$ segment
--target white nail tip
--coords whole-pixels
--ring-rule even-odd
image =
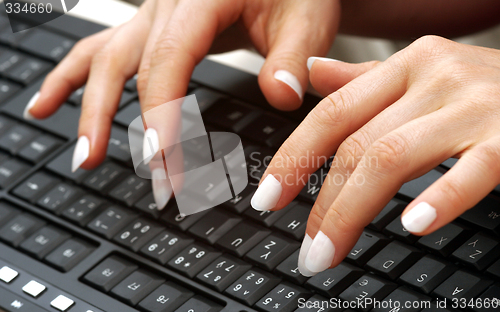
[[[251,200],[251,205],[255,210],[262,211],[267,211],[275,207],[279,200],[282,192],[282,187],[280,182],[271,174],[269,174],[257,189]]]
[[[87,159],[89,157],[90,145],[88,138],[85,136],[80,136],[75,147],[72,160],[72,172],[75,172]]]
[[[153,194],[155,201],[158,210],[163,210],[166,205],[169,201],[172,195],[173,190],[171,184],[169,180],[166,176],[165,171],[161,168],[157,168],[152,171],[152,184]]]
[[[305,266],[309,271],[314,272],[321,272],[329,268],[333,260],[335,253],[335,248],[333,244],[329,238],[320,230],[316,235],[306,256],[305,261]]]
[[[288,85],[289,86],[296,92],[301,100],[303,96],[303,92],[302,87],[299,81],[296,76],[285,70],[279,70],[274,73],[274,78]]]
[[[407,213],[402,217],[401,221],[404,228],[411,232],[415,233],[419,233],[424,231],[433,223],[437,216],[436,209],[427,203],[425,202],[421,202],[414,207]]]
[[[35,119],[34,117],[29,111],[35,104],[37,101],[40,95],[40,93],[38,90],[32,97],[25,108],[23,114],[23,118],[26,120],[31,120]]]
[[[144,163],[147,164],[150,162],[154,155],[158,152],[159,148],[159,141],[158,134],[156,130],[152,128],[148,128],[145,132],[144,136],[143,145],[143,155]]]
[[[329,58],[321,57],[309,57],[307,61],[307,66],[310,71],[314,62],[317,60],[328,62],[335,61],[333,62],[338,62],[338,60]]]
[[[302,243],[298,259],[298,268],[301,274],[308,277],[313,276],[318,273],[317,272],[313,272],[308,270],[305,266],[305,259],[313,240],[312,239],[308,234],[306,234]]]

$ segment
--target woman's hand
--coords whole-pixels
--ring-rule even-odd
[[[340,9],[338,0],[304,1],[300,0],[218,0],[208,1],[186,0],[147,0],[132,20],[121,26],[101,32],[78,42],[69,54],[46,78],[39,92],[26,108],[25,118],[44,118],[54,113],[73,91],[86,83],[77,143],[72,166],[74,171],[80,167],[87,169],[95,168],[105,157],[112,121],[117,110],[124,83],[138,71],[138,89],[143,113],[170,101],[184,96],[194,67],[212,49],[219,51],[223,48],[248,45],[248,39],[267,59],[259,75],[259,82],[264,95],[273,106],[287,111],[296,108],[301,104],[303,93],[308,83],[307,58],[312,55],[325,54],[331,45],[338,26]],[[175,113],[147,122],[147,133],[157,151],[168,144],[169,126],[168,118],[174,118]]]
[[[272,160],[252,201],[255,208],[263,210],[283,208],[301,191],[309,175],[318,169],[317,159],[324,159],[336,153],[334,161],[310,214],[305,237],[299,256],[299,270],[309,276],[339,264],[352,249],[363,230],[396,193],[402,184],[424,174],[451,156],[461,158],[451,169],[410,203],[402,215],[402,225],[413,234],[426,235],[445,225],[479,202],[500,182],[500,51],[456,43],[439,37],[427,35],[382,63],[351,64],[311,59],[310,77],[314,87],[326,96],[305,119],[282,146]],[[307,162],[313,165],[302,167],[296,166]]]

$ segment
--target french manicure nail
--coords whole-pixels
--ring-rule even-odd
[[[159,141],[158,134],[156,130],[152,128],[148,128],[145,132],[144,136],[143,145],[143,154],[144,164],[148,164],[157,152],[158,152],[159,148]]]
[[[72,172],[74,172],[86,161],[89,156],[90,145],[89,142],[88,138],[85,136],[80,136],[75,147],[72,160]]]
[[[308,234],[306,234],[302,243],[299,254],[298,261],[298,268],[301,274],[308,277],[313,276],[318,273],[316,272],[312,272],[307,269],[305,265],[305,259],[313,240],[312,239]]]
[[[26,120],[31,120],[35,119],[34,117],[29,111],[35,104],[37,101],[40,95],[40,93],[38,90],[31,98],[24,110],[23,114],[23,118]]]
[[[334,245],[330,239],[320,230],[316,235],[306,256],[305,261],[305,265],[308,270],[312,272],[321,272],[329,268],[333,260],[335,253],[335,249]]]
[[[170,182],[168,178],[165,173],[165,170],[162,168],[157,168],[152,171],[152,184],[153,194],[155,201],[158,210],[162,211],[170,199],[172,195],[173,190]]]
[[[437,216],[436,209],[427,203],[425,202],[421,202],[415,206],[407,213],[402,217],[401,221],[404,228],[410,232],[419,233],[425,231],[433,222]]]
[[[253,196],[251,200],[251,205],[255,210],[262,211],[267,211],[275,207],[280,198],[282,191],[282,187],[280,182],[271,174],[269,174],[257,189]]]
[[[316,60],[327,62],[339,62],[338,60],[330,58],[320,57],[309,57],[307,61],[307,66],[310,71],[313,64]]]
[[[296,76],[295,76],[288,71],[284,70],[279,70],[274,73],[274,78],[288,85],[289,86],[296,92],[301,100],[303,96],[303,92],[302,87],[299,81]]]

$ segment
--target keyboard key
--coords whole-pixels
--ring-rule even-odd
[[[63,312],[68,310],[68,309],[74,305],[74,301],[70,299],[65,296],[61,295],[60,295],[51,301],[50,305],[54,308],[58,310]]]
[[[444,300],[438,300],[440,301],[435,301],[430,303],[430,306],[427,307],[422,310],[422,312],[454,312],[458,310],[445,309],[446,306],[450,307],[450,304]]]
[[[210,244],[213,244],[219,239],[226,233],[235,226],[242,220],[241,218],[224,211],[216,209],[212,209],[201,219],[191,227],[189,228],[188,232],[201,240]]]
[[[5,150],[14,155],[18,153],[20,149],[34,138],[40,134],[40,132],[32,128],[22,124],[18,124],[9,129],[5,134],[0,137],[0,148]]]
[[[112,126],[111,133],[108,145],[107,154],[109,157],[121,162],[124,164],[131,166],[132,165],[132,161],[127,131],[120,128],[116,126]]]
[[[36,298],[48,288],[44,285],[36,281],[32,280],[25,285],[24,285],[22,289],[24,293],[25,293],[35,298]]]
[[[489,267],[486,271],[488,273],[497,278],[500,278],[500,259],[499,259]]]
[[[218,101],[224,97],[222,94],[216,92],[205,88],[199,87],[192,92],[196,97],[196,101],[197,100],[200,112],[203,113],[213,105],[218,102]],[[185,110],[189,106],[183,106],[184,112],[190,112]],[[193,86],[191,83],[191,87]],[[195,113],[197,112],[193,112],[191,113]]]
[[[418,241],[418,245],[425,248],[431,252],[444,257],[447,257],[462,244],[463,244],[466,239],[470,237],[469,231],[468,231],[461,226],[453,223],[450,223],[437,230],[432,233],[422,237]]]
[[[122,93],[119,104],[119,108],[121,108],[128,104],[133,100],[136,100],[137,98],[137,94],[132,92],[129,92],[125,90]]]
[[[59,180],[43,172],[37,172],[26,180],[12,191],[17,196],[24,199],[29,202],[33,203],[43,194],[48,190]]]
[[[255,307],[261,310],[268,312],[274,311],[285,312],[292,311],[296,309],[298,305],[299,300],[307,299],[311,295],[308,291],[298,286],[284,282],[275,287],[272,291],[267,294],[256,303]]]
[[[91,195],[85,195],[65,209],[62,213],[62,216],[67,219],[77,223],[81,226],[85,226],[88,222],[94,218],[95,214],[99,212],[98,208],[103,205],[103,201]]]
[[[486,197],[473,208],[468,210],[459,217],[460,219],[480,227],[497,235],[500,235],[500,202],[492,197]]]
[[[287,207],[284,208],[280,210],[274,211],[258,211],[250,207],[245,211],[244,215],[252,219],[258,223],[267,227],[271,226],[278,220],[287,213],[289,208]]]
[[[71,236],[69,234],[52,226],[47,226],[40,229],[32,235],[27,239],[21,243],[20,248],[30,255],[35,257],[41,260],[50,252]]]
[[[275,272],[286,279],[296,284],[302,284],[309,278],[302,275],[298,269],[298,260],[299,250],[297,250],[286,259],[277,266]]]
[[[411,244],[415,243],[420,237],[412,234],[404,228],[401,222],[401,219],[402,218],[398,217],[392,221],[384,230],[384,234],[391,236],[406,243]]]
[[[274,151],[264,148],[250,145],[244,147],[245,158],[247,163],[247,168],[249,176],[250,184],[253,179],[254,181],[255,185],[257,185],[255,182],[260,181],[260,180],[272,158],[274,155]]]
[[[409,199],[414,199],[428,187],[441,177],[443,174],[442,172],[434,169],[429,172],[418,178],[408,182],[403,185],[398,192],[400,194],[407,197]]]
[[[93,249],[90,245],[83,241],[76,238],[71,238],[67,240],[48,255],[45,259],[48,263],[52,265],[59,270],[66,272],[70,270],[86,257]]]
[[[98,234],[102,235],[110,240],[114,236],[123,228],[133,220],[136,216],[136,214],[121,208],[115,206],[111,206],[105,210],[87,225],[87,228]]]
[[[82,86],[73,92],[67,100],[70,103],[78,107],[82,105],[82,103],[83,95],[85,90],[85,86]]]
[[[358,240],[356,244],[347,256],[346,260],[359,266],[363,266],[389,242],[389,239],[383,235],[375,232],[368,229],[365,229]]]
[[[151,181],[139,178],[136,174],[131,174],[126,178],[119,184],[108,193],[113,198],[125,204],[130,207],[141,198],[149,192],[151,191]]]
[[[60,183],[52,189],[45,195],[40,198],[37,203],[38,205],[47,210],[57,214],[65,207],[72,202],[83,193],[79,188],[73,186],[66,183]]]
[[[125,83],[124,88],[124,89],[132,92],[136,92],[137,90],[137,82],[138,74],[135,75]]]
[[[29,236],[40,228],[45,225],[45,222],[29,214],[25,213],[16,216],[10,221],[3,226],[0,230],[0,240],[1,240],[16,247]]]
[[[154,237],[164,229],[160,226],[143,218],[139,218],[130,224],[122,230],[115,236],[113,240],[119,244],[125,247],[137,252],[140,248]]]
[[[10,70],[19,64],[26,59],[26,56],[16,51],[11,50],[3,49],[0,55],[0,72],[3,76],[4,75],[6,74],[8,70]]]
[[[223,307],[203,297],[196,295],[190,299],[175,311],[176,312],[217,312],[221,311],[222,308]]]
[[[49,135],[42,135],[33,139],[31,142],[21,149],[18,155],[23,158],[33,163],[37,163],[52,152],[62,144],[63,142]]]
[[[19,48],[27,52],[52,61],[57,62],[61,61],[64,56],[68,53],[75,43],[75,41],[53,33],[40,29],[34,29],[30,34],[23,38],[23,39],[19,44]]]
[[[225,289],[238,278],[244,273],[250,269],[251,265],[244,262],[231,256],[227,255],[223,255],[218,258],[209,265],[199,273],[196,277],[197,280],[221,292]]]
[[[90,172],[86,170],[80,168],[73,172],[71,171],[71,167],[73,152],[76,144],[71,144],[73,145],[68,148],[61,154],[47,164],[46,168],[57,174],[58,174],[72,181],[80,184],[83,180]]]
[[[18,275],[19,277],[19,273],[13,269],[7,266],[3,266],[0,270],[0,280],[8,284],[12,282]]]
[[[132,122],[137,117],[141,116],[141,110],[140,106],[139,101],[132,101],[131,103],[119,111],[115,116],[114,121],[119,124],[123,126],[128,128],[128,127]]]
[[[371,270],[375,271],[383,276],[394,280],[400,276],[405,271],[413,265],[423,254],[423,253],[420,249],[395,241],[390,243],[385,247],[367,263],[366,267]]]
[[[4,188],[9,186],[18,178],[26,172],[30,167],[26,164],[18,160],[10,158],[6,160],[0,164],[0,188]]]
[[[233,228],[219,239],[216,243],[216,246],[225,249],[226,251],[239,257],[241,257],[262,240],[271,233],[271,231],[259,226],[254,225],[251,223],[243,221]]]
[[[401,275],[400,280],[405,283],[427,294],[428,294],[458,269],[453,265],[430,255],[426,255],[414,264],[411,268]]]
[[[18,92],[21,88],[20,86],[12,82],[6,80],[0,79],[0,104],[2,104],[13,95]]]
[[[286,119],[269,113],[265,113],[260,115],[249,123],[239,131],[239,134],[248,138],[261,144],[265,144],[268,140],[279,132],[284,131],[288,136],[292,132],[295,127],[293,123]]]
[[[11,119],[4,116],[0,115],[0,135],[4,134],[5,133],[12,127],[16,125],[16,122],[15,122]]]
[[[488,312],[492,311],[496,309],[500,306],[500,284],[496,283],[498,284],[493,285],[489,288],[482,294],[478,298],[474,307],[471,309],[476,312]]]
[[[266,238],[255,247],[246,254],[245,259],[254,263],[258,266],[268,270],[272,270],[280,263],[300,247],[300,244],[287,238],[280,236],[276,234],[272,234]]]
[[[134,272],[127,277],[111,290],[110,293],[112,295],[124,302],[130,305],[134,306],[137,304],[154,290],[165,281],[165,280],[160,277],[141,269]]]
[[[444,282],[435,289],[432,294],[436,296],[442,297],[451,300],[455,298],[465,298],[468,300],[474,298],[485,290],[493,282],[490,280],[488,280],[465,271],[459,270],[452,275]]]
[[[142,311],[153,312],[172,312],[183,304],[192,297],[195,296],[193,292],[187,289],[172,282],[168,281],[161,285],[153,292],[140,302],[138,306]]]
[[[49,312],[46,310],[40,308],[32,303],[24,297],[21,297],[5,289],[2,289],[2,293],[0,293],[0,308],[4,308],[7,312],[8,311],[13,308],[13,304],[15,306],[16,312]]]
[[[144,213],[150,217],[154,219],[158,219],[163,211],[157,209],[157,205],[154,199],[152,192],[149,192],[148,194],[141,199],[135,203],[134,207]]]
[[[144,255],[153,259],[162,264],[166,264],[168,260],[169,260],[189,245],[195,241],[191,238],[180,233],[177,233],[173,230],[165,230],[159,234],[152,240],[143,247],[140,252]]]
[[[9,221],[13,218],[21,213],[20,211],[9,204],[4,202],[0,202],[0,227],[7,223]]]
[[[397,287],[397,284],[383,279],[370,274],[366,274],[360,278],[353,284],[339,295],[339,299],[346,301],[353,301],[357,302],[361,301],[364,303],[371,300],[372,304],[368,304],[358,307],[360,311],[369,311],[373,307],[373,301],[381,301],[390,293]]]
[[[361,277],[365,273],[362,269],[343,262],[334,268],[325,270],[325,271],[319,273],[312,277],[306,282],[305,287],[309,288],[325,296],[333,298],[338,296],[343,291]]]
[[[163,222],[172,227],[182,231],[185,231],[195,223],[208,213],[208,209],[194,214],[188,215],[181,215],[177,206],[175,200],[171,200],[167,205],[165,209],[166,211],[160,219]]]
[[[113,185],[126,173],[125,169],[111,162],[107,162],[100,165],[97,169],[93,170],[84,182],[84,185],[94,190],[102,193],[106,193],[109,187]]]
[[[260,114],[260,112],[254,108],[243,103],[232,100],[222,99],[214,104],[206,113],[205,120],[209,123],[216,125],[235,132],[238,132],[251,122],[251,121],[256,119]]]
[[[290,210],[275,223],[274,223],[273,227],[298,240],[302,240],[304,238],[307,222],[312,205],[310,205],[303,203],[297,203],[296,205],[290,204]]]
[[[189,246],[173,258],[168,262],[168,266],[192,278],[222,253],[210,247],[203,245],[199,243],[194,243]]]
[[[387,307],[379,306],[370,311],[377,312],[388,312],[392,311],[397,310],[401,312],[419,312],[421,309],[421,302],[430,302],[431,298],[411,290],[403,286],[398,288],[391,293],[385,298],[383,300],[386,302],[392,302],[392,306]],[[404,305],[408,303],[415,306],[407,307]],[[395,307],[399,306],[400,308]]]
[[[114,287],[138,268],[138,266],[125,260],[124,260],[117,256],[112,256],[107,258],[95,267],[88,273],[83,277],[83,281],[89,284],[93,287],[101,291],[106,293]]]
[[[231,211],[235,213],[240,214],[244,212],[247,209],[251,207],[250,202],[253,195],[256,189],[256,187],[249,184],[241,193],[237,195],[233,198],[223,203],[224,207],[228,208]]]
[[[280,282],[280,279],[273,275],[257,268],[253,268],[247,272],[226,289],[224,293],[250,306],[255,303],[272,289]]]
[[[306,184],[299,194],[302,198],[314,204],[317,198],[322,185],[329,171],[321,168],[310,175],[308,180]]]
[[[483,233],[478,233],[468,240],[452,254],[453,257],[465,264],[473,267],[479,270],[483,270],[500,256],[500,244],[497,240]]]
[[[26,59],[20,62],[20,64],[10,69],[5,72],[5,76],[17,82],[22,84],[27,85],[34,81],[38,77],[52,69],[52,65],[50,63],[40,60],[28,57]]]

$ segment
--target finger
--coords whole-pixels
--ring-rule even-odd
[[[87,79],[92,57],[113,35],[118,28],[111,28],[86,38],[78,42],[69,53],[46,77],[39,91],[33,98],[27,106],[24,112],[24,119],[30,119],[37,118],[39,119],[48,117],[58,109],[70,95],[74,91],[83,85]]]
[[[372,69],[379,65],[380,61],[373,61],[357,64],[353,64],[339,61],[332,59],[326,58],[310,57],[307,62],[308,67],[310,71],[309,75],[312,86],[322,95],[325,96],[339,89],[352,80]]]
[[[500,165],[498,161],[500,154],[500,137],[494,137],[472,148],[463,154],[457,163],[445,174],[423,192],[407,206],[402,216],[402,224],[411,233],[419,235],[426,235],[436,230],[450,222],[475,205],[500,183]]]
[[[296,1],[290,4],[281,18],[274,18],[274,24],[269,25],[269,29],[278,30],[269,36],[266,60],[259,74],[258,80],[260,87],[269,103],[280,110],[293,110],[298,108],[302,102],[303,95],[308,85],[308,70],[306,65],[308,57],[312,55],[326,54],[333,41],[338,25],[340,9],[336,1],[323,2],[320,10],[317,6],[311,6],[308,1]]]
[[[378,77],[388,77],[392,69],[387,66],[380,66],[348,83],[345,87],[328,96],[318,104],[284,143],[276,153],[263,176],[265,178],[256,192],[253,201],[253,207],[258,210],[281,209],[291,202],[302,189],[307,182],[309,175],[322,165],[324,161],[334,153],[345,138],[362,126],[388,106],[400,98],[405,93],[407,77],[403,76],[386,79],[382,79]],[[274,178],[267,178],[271,174]],[[276,179],[280,183],[274,183]]]
[[[416,174],[420,175],[430,170],[446,159],[466,149],[471,143],[469,133],[450,131],[450,125],[458,122],[446,111],[439,111],[412,121],[376,141],[368,150],[363,157],[364,165],[356,168],[324,217],[319,230],[315,235],[308,234],[314,238],[305,258],[304,264],[309,272],[320,272],[332,266],[338,265],[355,244],[364,227],[378,214],[383,207],[396,193],[403,183]]]
[[[92,61],[90,72],[82,102],[82,110],[79,123],[79,140],[75,148],[72,166],[72,171],[81,167],[87,169],[92,169],[102,162],[106,153],[112,121],[118,107],[125,81],[134,74],[137,70],[150,26],[149,19],[143,17],[144,11],[139,11],[132,21],[124,25],[94,57]]]

